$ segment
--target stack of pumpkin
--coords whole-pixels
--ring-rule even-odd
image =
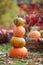
[[[23,38],[25,34],[25,28],[23,27],[24,21],[22,18],[17,18],[19,17],[15,18],[14,23],[16,26],[15,26],[13,34],[14,34],[14,37],[11,38],[10,42],[13,47],[13,48],[10,49],[10,56],[11,58],[18,57],[26,57],[28,54],[28,52],[26,48],[24,47],[26,43],[25,39]]]

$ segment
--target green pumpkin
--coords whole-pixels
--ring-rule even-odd
[[[19,17],[17,17],[14,19],[14,23],[16,26],[20,26],[24,24],[24,19]]]

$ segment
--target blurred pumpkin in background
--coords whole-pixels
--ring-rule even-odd
[[[40,30],[41,38],[43,38],[43,30]]]
[[[29,35],[31,39],[32,38],[40,38],[41,36],[40,32],[38,31],[31,31]]]

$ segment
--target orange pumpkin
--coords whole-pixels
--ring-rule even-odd
[[[40,32],[36,31],[34,31],[30,32],[30,36],[29,34],[30,38],[40,38],[41,36]]]
[[[21,37],[23,37],[25,34],[25,28],[22,26],[17,26],[14,30],[14,36]]]
[[[10,56],[11,58],[18,57],[26,57],[28,54],[28,52],[26,48],[24,47],[20,48],[11,48],[10,51]]]
[[[20,17],[16,17],[14,20],[14,24],[17,26],[19,26],[23,25],[25,21],[24,20],[24,19]]]
[[[11,45],[15,47],[21,47],[25,46],[26,43],[24,38],[12,37],[10,41]]]

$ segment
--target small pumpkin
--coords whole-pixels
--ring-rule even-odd
[[[31,39],[32,38],[40,38],[41,36],[40,32],[38,31],[31,31],[29,35]]]
[[[24,47],[20,48],[11,48],[10,51],[10,56],[11,58],[18,57],[26,57],[28,54],[28,50]]]
[[[43,38],[43,30],[40,30],[41,38]]]
[[[21,47],[25,46],[26,43],[24,38],[14,37],[12,37],[10,41],[11,45],[13,45],[15,47]]]
[[[17,26],[20,26],[24,24],[25,20],[24,19],[20,17],[16,17],[14,20],[14,24]]]
[[[14,32],[14,36],[21,37],[23,37],[25,34],[25,28],[22,26],[19,26],[15,27],[13,34]]]

